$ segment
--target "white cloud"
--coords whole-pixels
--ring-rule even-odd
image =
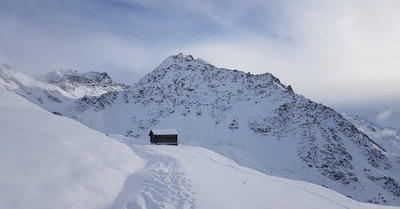
[[[391,129],[384,129],[382,132],[383,135],[386,136],[394,136],[396,133],[396,131]]]
[[[396,103],[396,105],[393,105],[389,106],[383,110],[380,111],[376,116],[376,121],[382,125],[384,126],[396,128],[398,130],[400,130],[400,103],[399,101],[395,101],[391,103]]]
[[[7,2],[1,9],[0,23],[3,29],[0,35],[0,63],[7,63],[31,74],[43,73],[60,68],[74,68],[82,71],[95,70],[103,70],[124,73],[130,70],[135,74],[141,75],[154,69],[167,56],[181,52],[203,59],[217,66],[257,73],[271,72],[286,84],[291,84],[296,92],[330,106],[353,106],[382,101],[397,101],[397,103],[379,104],[384,106],[399,105],[398,98],[400,91],[398,87],[400,56],[400,1],[394,0],[377,1],[371,0],[351,0],[325,1],[311,0],[301,1],[255,0],[245,1],[235,0],[228,3],[221,1],[186,1],[168,0],[161,3],[155,0],[85,1],[56,1],[40,0],[26,5],[16,0]]]
[[[400,4],[394,1],[386,1],[382,3],[375,1],[336,1],[330,2],[310,1],[286,3],[275,19],[278,24],[273,29],[276,35],[254,33],[250,30],[218,37],[212,37],[202,42],[190,43],[180,49],[185,52],[193,54],[221,67],[235,68],[256,73],[271,72],[277,76],[284,82],[292,84],[296,91],[316,100],[330,105],[362,103],[391,98],[400,95],[400,88],[397,88],[400,71],[396,69],[400,64],[400,44],[398,40],[400,36],[400,31],[397,26],[400,22],[400,13],[396,12],[400,9]]]
[[[159,53],[152,52],[151,48],[137,41],[122,39],[114,34],[110,34],[102,31],[95,33],[83,33],[79,32],[61,36],[55,36],[45,33],[39,29],[32,27],[28,24],[15,20],[10,20],[0,19],[0,24],[4,26],[8,30],[3,30],[0,36],[0,46],[3,50],[0,53],[0,63],[6,63],[14,66],[18,69],[33,75],[45,73],[62,68],[70,68],[82,71],[89,71],[93,70],[110,71],[124,69],[124,71],[135,71],[136,73],[143,74],[148,70],[150,66],[154,68],[157,64],[149,65],[154,56]],[[113,67],[108,69],[104,67]]]
[[[392,113],[392,111],[390,110],[385,110],[381,112],[377,115],[377,120],[380,121],[384,121],[391,117]]]

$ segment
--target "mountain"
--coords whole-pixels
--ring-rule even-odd
[[[329,107],[312,101],[295,93],[291,87],[283,84],[271,74],[254,75],[235,70],[218,68],[202,60],[180,54],[169,57],[152,72],[145,76],[132,86],[118,90],[110,90],[100,96],[90,95],[68,100],[59,95],[60,103],[50,102],[36,103],[45,109],[77,120],[91,128],[109,134],[121,134],[130,138],[127,144],[148,142],[148,131],[153,128],[176,128],[179,133],[179,143],[187,145],[195,145],[210,149],[242,165],[270,175],[315,183],[331,189],[359,201],[400,206],[400,171],[399,148],[384,145],[381,136],[373,137],[370,132],[365,132],[353,121]],[[388,144],[398,144],[398,139],[390,137]],[[19,92],[29,100],[36,101],[22,92]],[[42,84],[50,85],[48,81],[41,79]],[[15,82],[22,90],[24,85]],[[61,84],[52,85],[61,89]]]
[[[66,92],[68,92],[76,98],[80,98],[86,96],[99,96],[105,93],[112,91],[119,91],[129,86],[115,83],[107,73],[103,72],[93,72],[80,73],[75,70],[62,69],[55,71],[37,77],[38,80],[47,83],[52,84],[59,87]]]
[[[389,156],[390,155],[397,160],[398,163],[400,163],[400,131],[393,128],[387,127],[383,127],[375,123],[369,121],[363,118],[345,113],[343,113],[342,116],[352,123],[362,132],[366,134],[386,150]]]
[[[270,176],[239,165],[227,158],[209,150],[193,146],[156,146],[141,144],[130,144],[129,147],[103,134],[88,128],[74,120],[53,115],[12,92],[0,87],[0,128],[0,186],[0,208],[26,209],[31,208],[58,208],[73,209],[77,208],[96,209],[134,209],[157,208],[175,209],[196,208],[325,208],[333,209],[346,208],[362,209],[367,208],[395,208],[362,203],[353,200],[326,188],[314,184]],[[130,140],[120,136],[112,136],[121,141]]]
[[[35,78],[15,70],[4,64],[0,66],[0,85],[9,90],[13,90],[18,94],[24,97],[30,101],[53,113],[60,114],[77,99],[93,96],[100,96],[106,93],[114,91],[121,91],[129,87],[128,85],[115,83],[107,73],[103,72],[94,72],[80,73],[75,70],[58,70]]]

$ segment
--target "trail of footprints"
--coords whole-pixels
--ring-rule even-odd
[[[195,209],[195,199],[192,197],[194,193],[191,189],[190,179],[187,179],[184,172],[182,172],[179,162],[174,159],[162,156],[160,156],[161,159],[155,164],[154,168],[150,171],[151,175],[149,179],[145,180],[144,184],[138,196],[131,202],[126,205],[125,209],[134,209],[138,208],[143,209],[158,208],[162,208],[166,209],[170,208],[185,209]]]

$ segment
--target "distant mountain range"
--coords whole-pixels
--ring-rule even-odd
[[[301,95],[296,94],[292,88],[281,83],[278,78],[269,73],[258,75],[215,67],[203,60],[180,54],[169,57],[152,72],[146,75],[132,86],[114,83],[108,74],[99,72],[81,73],[71,70],[60,70],[34,78],[16,71],[5,65],[0,66],[0,85],[23,96],[30,101],[55,114],[73,118],[91,128],[107,134],[119,134],[129,137],[131,141],[147,142],[149,130],[153,128],[170,128],[177,129],[179,133],[179,143],[201,146],[217,152],[243,165],[271,175],[312,182],[329,188],[359,201],[400,206],[400,131],[379,126],[358,117],[339,113],[326,106],[312,101]]]

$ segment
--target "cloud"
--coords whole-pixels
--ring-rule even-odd
[[[400,104],[399,100],[400,90],[398,84],[400,60],[400,27],[400,1],[395,0],[377,1],[370,0],[330,1],[307,0],[303,1],[285,0],[214,1],[210,0],[200,1],[190,0],[186,1],[170,0],[161,1],[149,0],[73,0],[69,1],[53,0],[39,0],[35,1],[15,0],[5,2],[0,9],[0,22],[2,29],[0,36],[0,63],[7,63],[31,74],[43,73],[60,68],[73,68],[82,71],[97,70],[108,71],[112,75],[128,75],[136,77],[151,71],[169,55],[181,52],[203,59],[217,66],[255,73],[271,72],[286,84],[291,84],[295,91],[312,99],[330,106],[352,107],[375,103],[381,107]],[[374,121],[379,111],[372,115]]]
[[[396,135],[396,131],[391,129],[384,129],[382,132],[383,135],[385,136],[392,137]]]
[[[396,104],[397,105],[391,105],[388,107],[380,111],[376,116],[376,120],[379,124],[390,127],[396,128],[396,129],[400,130],[400,102],[392,102]]]
[[[392,113],[392,111],[390,110],[385,110],[381,112],[377,115],[377,120],[383,122],[381,121],[386,121],[387,119],[391,117]]]
[[[400,63],[397,58],[400,54],[400,47],[397,47],[400,34],[397,26],[400,22],[400,15],[397,11],[399,3],[393,1],[389,3],[380,3],[369,1],[337,1],[323,3],[319,1],[306,1],[306,3],[292,2],[284,5],[274,18],[275,25],[268,24],[260,25],[260,30],[256,33],[251,30],[244,30],[233,35],[227,34],[221,37],[211,37],[203,42],[189,43],[182,48],[186,52],[191,52],[222,67],[237,68],[256,73],[271,72],[285,82],[292,84],[300,92],[318,101],[334,105],[343,103],[366,102],[378,99],[386,99],[400,94],[400,89],[396,87],[400,73],[396,68]],[[240,25],[236,25],[238,31],[246,27]],[[275,32],[263,32],[264,27]]]

